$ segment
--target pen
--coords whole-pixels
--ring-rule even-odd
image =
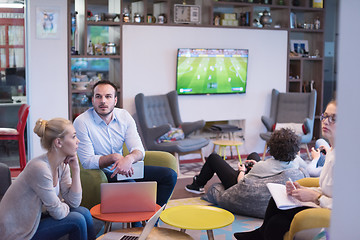
[[[296,188],[291,178],[290,177],[288,178],[290,182],[294,189],[295,191],[296,189]]]

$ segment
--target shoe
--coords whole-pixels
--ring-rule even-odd
[[[252,231],[246,232],[238,232],[234,233],[234,237],[238,240],[262,240],[263,238],[261,234],[259,227],[258,229]]]
[[[194,176],[193,181],[193,183],[189,185],[186,185],[185,190],[192,193],[199,194],[203,194],[205,193],[204,186],[199,186],[196,182],[196,180],[197,176]]]

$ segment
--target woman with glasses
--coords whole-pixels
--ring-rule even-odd
[[[286,188],[287,194],[292,196],[303,202],[312,202],[323,208],[332,208],[332,197],[333,175],[333,168],[335,160],[335,154],[334,145],[336,126],[336,101],[331,101],[327,106],[325,111],[322,115],[321,119],[322,127],[322,135],[330,141],[331,148],[327,150],[325,163],[322,171],[320,175],[319,183],[320,187],[316,188],[309,188],[300,186],[297,182],[294,182],[294,187],[290,181],[286,182]],[[268,205],[263,223],[261,227],[253,231],[248,232],[234,233],[235,238],[239,240],[282,240],[285,233],[289,230],[292,219],[297,213],[310,207],[301,207],[285,210],[281,210],[277,208],[275,201],[271,198]]]
[[[311,177],[319,177],[324,165],[326,153],[332,148],[326,140],[321,138],[317,140],[315,144],[315,148],[312,148],[311,152],[312,160],[307,166],[306,169]],[[328,118],[330,123],[335,123],[336,119],[332,116],[328,116],[324,114],[323,113],[320,117],[321,122],[327,118]]]

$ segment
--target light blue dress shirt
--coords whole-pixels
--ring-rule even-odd
[[[76,130],[76,135],[80,141],[77,153],[83,167],[87,169],[99,169],[99,161],[100,157],[115,153],[123,154],[123,144],[125,143],[129,151],[140,150],[143,154],[143,158],[145,155],[145,151],[134,120],[130,114],[125,109],[114,108],[113,113],[113,117],[108,125],[103,121],[95,111],[94,108],[90,108],[76,118],[73,124]],[[111,165],[102,170],[106,172],[110,172]]]

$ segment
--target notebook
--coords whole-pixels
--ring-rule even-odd
[[[144,177],[144,161],[138,161],[132,164],[132,165],[134,172],[134,174],[130,177],[126,177],[126,176],[121,174],[117,174],[117,179],[118,181],[122,180],[133,179],[140,179]]]
[[[109,213],[132,212],[137,212],[156,211],[156,205],[157,183],[154,181],[147,182],[130,182],[108,183],[101,183],[101,202],[100,209],[101,213]]]
[[[103,240],[144,240],[147,238],[151,231],[154,227],[161,213],[164,209],[166,205],[164,205],[148,220],[140,235],[132,234],[128,233],[112,232],[106,233],[102,239]]]

